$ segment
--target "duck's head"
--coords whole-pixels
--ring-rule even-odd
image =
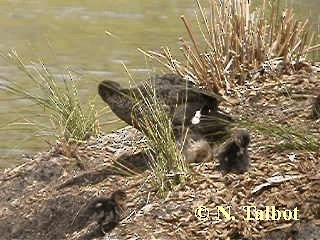
[[[127,198],[127,194],[123,191],[122,190],[118,190],[114,192],[113,192],[111,196],[111,199],[113,199],[121,210],[125,210],[123,209],[125,206],[125,202]]]
[[[234,137],[233,136],[235,142],[238,146],[240,149],[240,154],[243,154],[247,149],[250,142],[250,137],[249,133],[246,129],[242,128],[240,128],[235,132]]]
[[[98,92],[102,99],[106,102],[108,102],[108,98],[112,96],[113,94],[121,92],[120,91],[120,84],[119,84],[116,82],[109,80],[105,80],[101,82],[98,87]]]

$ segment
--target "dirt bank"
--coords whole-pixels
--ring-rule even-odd
[[[126,190],[128,197],[127,208],[120,225],[107,235],[112,239],[225,239],[229,238],[234,239],[320,239],[320,151],[294,150],[280,148],[276,138],[251,130],[252,142],[250,146],[251,168],[244,174],[223,174],[217,170],[216,160],[201,164],[195,164],[190,167],[192,176],[185,186],[177,189],[164,199],[158,198],[151,183],[149,170],[130,177],[110,173],[113,158],[132,155],[145,142],[145,138],[133,128],[126,128],[108,135],[101,135],[96,139],[92,139],[82,146],[74,147],[68,152],[59,144],[47,152],[37,154],[14,169],[5,170],[0,176],[0,239],[85,239],[86,234],[95,224],[80,227],[75,224],[79,210],[95,195],[108,195],[118,189]],[[312,74],[302,73],[294,76],[285,76],[281,81],[250,82],[247,86],[234,89],[229,100],[234,104],[224,104],[224,110],[232,113],[235,117],[258,121],[271,120],[277,123],[308,130],[320,139],[320,123],[310,118],[310,111],[313,97],[320,91],[320,80]],[[279,209],[299,209],[299,221],[244,221],[242,207],[249,205],[262,209],[266,206],[275,206]],[[200,204],[214,210],[218,206],[231,206],[235,221],[199,221],[193,213]]]

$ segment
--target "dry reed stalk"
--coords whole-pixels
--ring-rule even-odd
[[[195,15],[197,24],[200,31],[201,42],[197,39],[188,20],[183,15],[181,18],[186,29],[189,42],[180,37],[183,60],[176,60],[171,54],[169,48],[162,48],[160,54],[152,51],[145,52],[146,55],[156,60],[170,71],[189,78],[202,85],[210,88],[215,92],[227,91],[229,88],[246,80],[251,73],[264,66],[268,63],[281,60],[285,69],[293,64],[305,61],[307,54],[320,48],[320,44],[312,46],[312,36],[309,29],[308,20],[301,21],[295,20],[293,9],[286,9],[281,14],[280,5],[280,1],[272,2],[263,1],[262,8],[253,10],[251,8],[251,1],[243,0],[229,0],[223,1],[211,0],[208,12],[201,4],[199,0],[196,0],[198,11]],[[269,6],[271,9],[271,13],[267,14]]]

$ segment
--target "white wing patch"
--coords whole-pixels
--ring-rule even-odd
[[[201,113],[199,109],[198,112],[197,110],[194,116],[191,121],[191,123],[195,125],[200,123],[200,121]]]
[[[102,203],[98,203],[94,206],[97,208],[101,207],[103,204]]]

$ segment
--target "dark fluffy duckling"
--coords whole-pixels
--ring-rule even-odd
[[[110,198],[104,197],[97,197],[90,200],[83,210],[79,213],[77,225],[80,225],[81,228],[90,221],[96,221],[100,227],[97,232],[103,235],[107,232],[111,231],[115,227],[117,226],[120,221],[120,217],[123,210],[126,197],[126,193],[121,190],[113,192]]]
[[[218,153],[218,157],[220,165],[220,169],[227,172],[232,171],[243,172],[247,170],[249,166],[248,146],[250,142],[250,135],[246,129],[238,129],[234,134],[231,140],[227,141],[222,147]]]

